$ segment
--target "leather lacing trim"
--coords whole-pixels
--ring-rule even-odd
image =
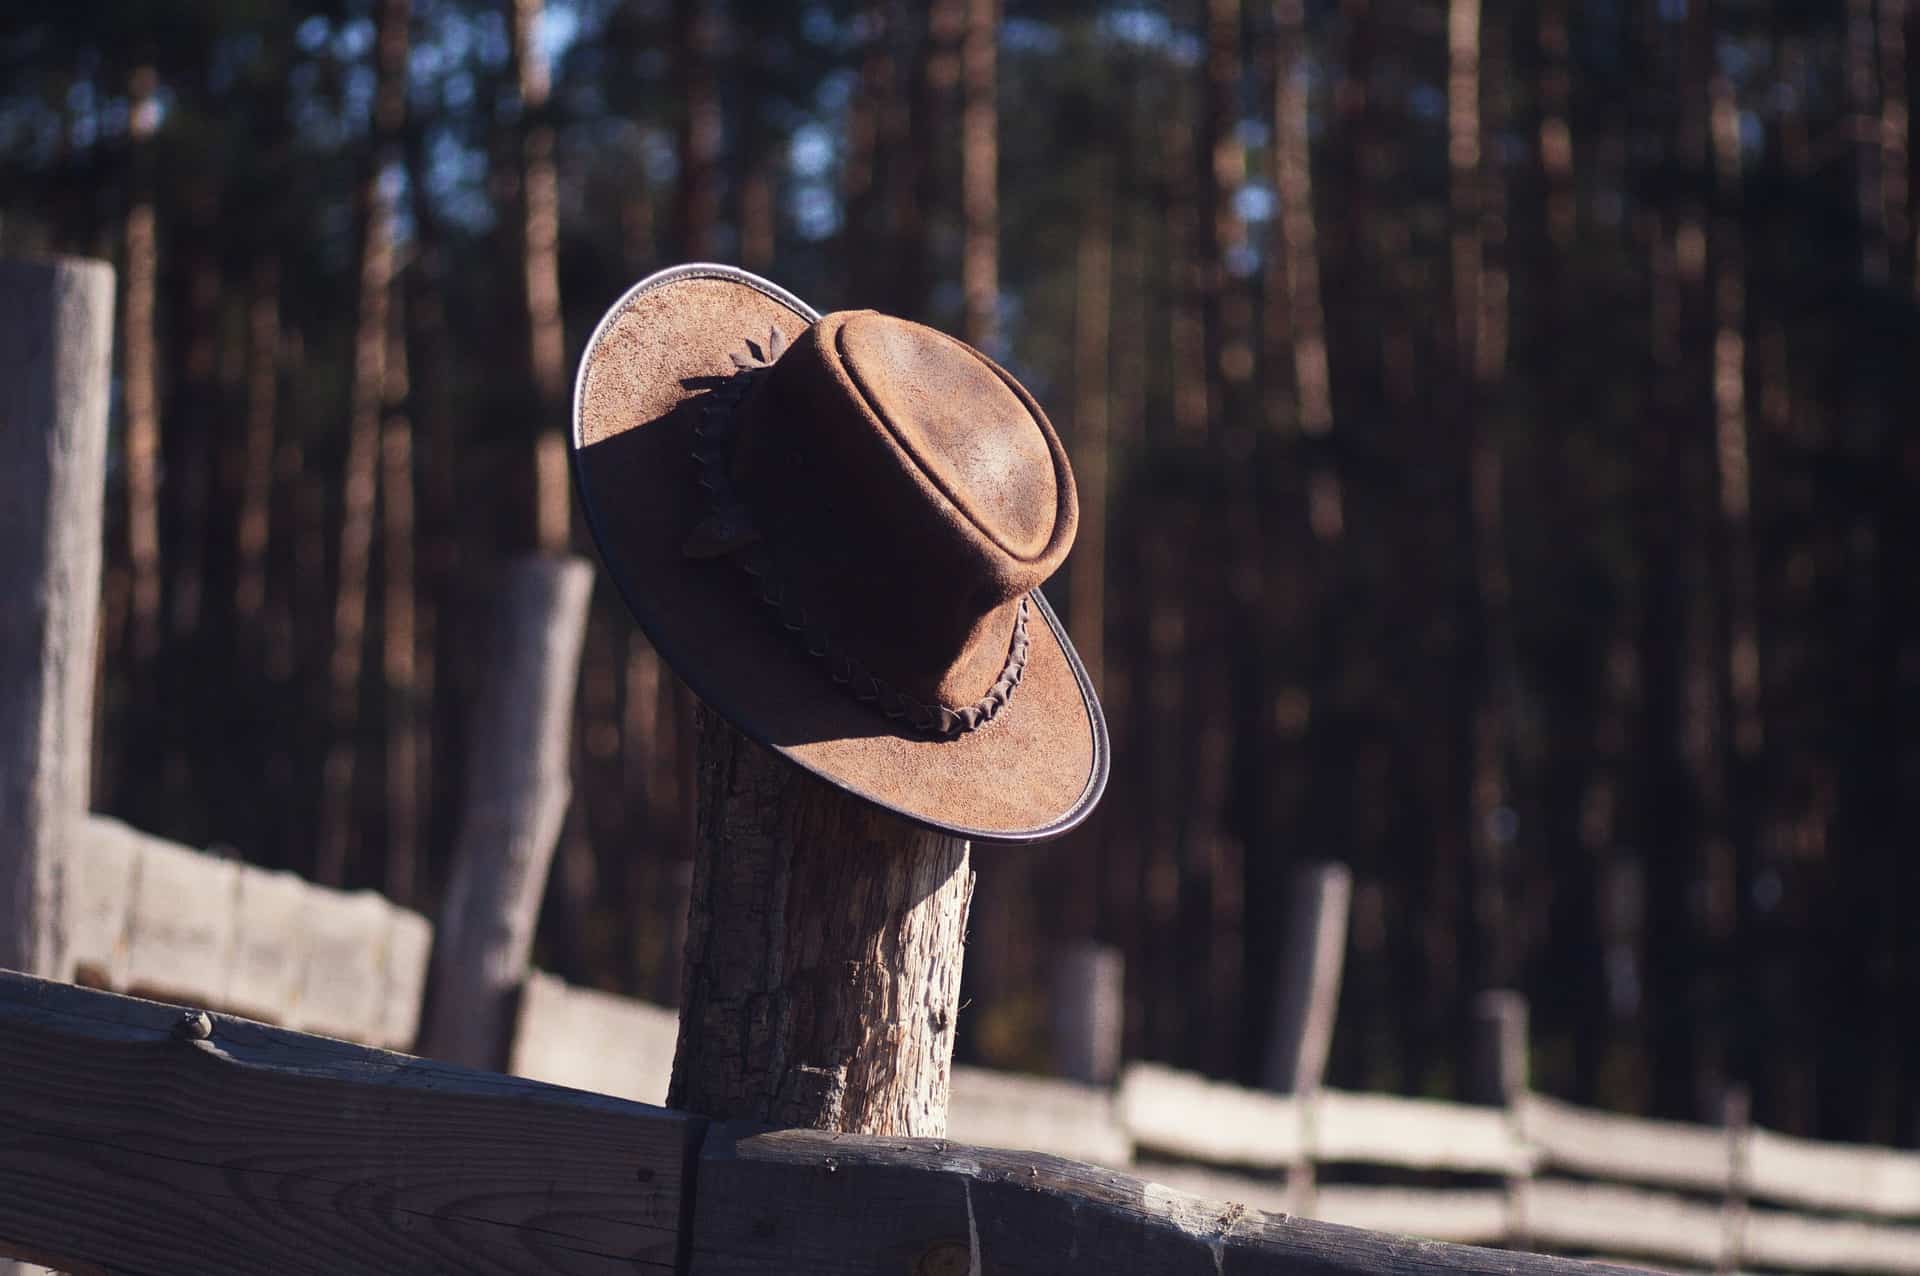
[[[856,700],[876,708],[888,718],[934,738],[951,738],[973,731],[993,719],[1004,708],[1022,679],[1029,650],[1027,626],[1030,599],[1023,595],[1017,609],[1007,660],[991,689],[980,700],[958,709],[918,700],[890,685],[840,649],[823,627],[792,595],[761,538],[750,512],[735,490],[728,463],[738,424],[738,408],[783,352],[786,342],[777,328],[771,329],[765,345],[748,338],[745,351],[732,355],[737,372],[706,395],[698,414],[693,455],[700,468],[699,484],[708,496],[709,510],[688,540],[683,551],[691,558],[731,557],[753,580],[756,597],[772,611],[779,625]]]

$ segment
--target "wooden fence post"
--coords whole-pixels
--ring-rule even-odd
[[[1491,990],[1480,993],[1473,1006],[1473,1068],[1467,1084],[1469,1101],[1503,1108],[1515,1137],[1524,1140],[1523,1108],[1529,1085],[1529,1013],[1525,996],[1513,990]],[[1529,1170],[1508,1176],[1506,1187],[1507,1213],[1506,1243],[1513,1248],[1528,1248]]]
[[[63,844],[88,807],[92,693],[100,574],[105,447],[114,297],[113,270],[103,262],[58,258],[39,261],[0,261],[0,967],[66,979]]]
[[[1722,1097],[1722,1122],[1726,1131],[1729,1164],[1726,1195],[1723,1205],[1723,1243],[1717,1272],[1727,1273],[1740,1270],[1745,1258],[1750,1145],[1751,1141],[1751,1097],[1749,1088],[1743,1082],[1728,1085]]]
[[[826,784],[749,740],[705,706],[700,709],[698,823],[679,1033],[668,1106],[716,1117],[866,1134],[943,1136],[946,1129],[951,1059],[966,919],[973,883],[967,841],[917,829]]]
[[[471,720],[464,806],[451,874],[437,924],[418,1054],[475,1067],[497,1069],[506,1065],[514,998],[527,973],[533,937],[553,852],[570,796],[571,716],[593,572],[585,559],[530,557],[509,564],[496,611],[491,653]]]
[[[1299,1159],[1290,1167],[1288,1181],[1293,1213],[1311,1214],[1314,1188],[1315,1102],[1324,1074],[1336,1016],[1344,958],[1351,891],[1351,873],[1343,864],[1327,862],[1301,865],[1294,874],[1287,915],[1287,930],[1276,995],[1276,1009],[1263,1078],[1268,1089],[1297,1096],[1302,1125]]]
[[[1052,1008],[1053,1045],[1057,1072],[1067,1078],[1100,1086],[1112,1085],[1119,1072],[1124,1021],[1124,955],[1114,946],[1090,942],[1068,944],[1058,957],[1054,973]]]

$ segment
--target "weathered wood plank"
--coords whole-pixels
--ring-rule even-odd
[[[128,987],[130,954],[128,948],[135,882],[142,845],[151,838],[117,820],[91,815],[71,825],[63,853],[69,865],[67,909],[69,943],[65,967],[56,976],[64,982],[79,982],[123,991]]]
[[[1771,1210],[1753,1210],[1747,1215],[1743,1259],[1756,1267],[1873,1273],[1920,1273],[1920,1229],[1854,1220],[1822,1218]]]
[[[0,973],[0,1239],[0,1253],[74,1270],[319,1273],[443,1270],[502,1272],[670,1271],[675,1268],[688,1172],[705,1123],[681,1114],[303,1035],[221,1015],[208,1016],[205,1040],[181,1033],[179,1008]]]
[[[1321,1090],[1313,1114],[1313,1156],[1320,1161],[1517,1175],[1529,1172],[1532,1157],[1502,1110],[1400,1096]]]
[[[1530,1185],[1527,1222],[1531,1238],[1536,1244],[1565,1249],[1582,1249],[1641,1258],[1675,1259],[1715,1269],[1722,1263],[1725,1239],[1720,1205],[1695,1202],[1671,1193],[1562,1180],[1541,1180]]]
[[[521,988],[508,1070],[517,1075],[648,1103],[662,1103],[668,1088],[677,1036],[677,1014],[672,1010],[633,999],[570,985],[560,978],[536,970],[530,973]]]
[[[1520,1101],[1522,1130],[1545,1164],[1592,1176],[1723,1193],[1728,1186],[1732,1160],[1726,1131],[1712,1127],[1623,1116],[1576,1107],[1538,1094],[1526,1094]]]
[[[1506,1192],[1496,1188],[1424,1188],[1323,1183],[1316,1188],[1313,1217],[1325,1222],[1435,1240],[1472,1244],[1497,1244],[1505,1240],[1508,1224]],[[1277,1213],[1288,1212],[1290,1188],[1283,1179],[1261,1179],[1183,1164],[1135,1166],[1133,1174],[1194,1195]]]
[[[1247,1089],[1157,1065],[1133,1063],[1124,1071],[1118,1098],[1123,1126],[1141,1149],[1218,1164],[1265,1168],[1285,1168],[1295,1161],[1304,1147],[1300,1104],[1292,1098]]]
[[[1120,1126],[1112,1091],[1068,1080],[1011,1074],[970,1067],[952,1069],[948,1133],[953,1140],[984,1146],[1040,1152],[1111,1167],[1126,1167],[1132,1160],[1132,1142]]]
[[[415,1033],[433,928],[426,919],[371,892],[345,892],[315,885],[295,876],[223,859],[140,832],[110,818],[90,815],[73,825],[66,849],[74,870],[69,877],[67,978],[122,992],[180,1000],[267,1020],[282,1026],[391,1047],[408,1045]]]
[[[128,973],[124,991],[136,996],[203,1001],[223,1008],[228,1005],[228,985],[237,929],[235,907],[241,865],[151,836],[141,836],[128,920]]]
[[[1131,1273],[1144,1276],[1178,1273],[1396,1276],[1401,1273],[1505,1273],[1511,1276],[1545,1276],[1613,1270],[1574,1261],[1393,1237],[1204,1200],[1162,1185],[1050,1157],[993,1151],[934,1140],[842,1136],[804,1131],[760,1133],[719,1124],[711,1129],[700,1162],[690,1269],[692,1276],[806,1271],[826,1276],[878,1273]]]
[[[1920,1154],[1878,1147],[1832,1143],[1796,1138],[1754,1127],[1750,1134],[1748,1174],[1749,1190],[1753,1195],[1783,1202],[1898,1217],[1920,1217]]]

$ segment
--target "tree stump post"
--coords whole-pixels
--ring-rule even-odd
[[[918,829],[832,787],[751,741],[703,705],[699,712],[699,790],[696,845],[678,1040],[668,1106],[726,1119],[875,1135],[944,1137],[965,928],[973,884],[967,841]]]
[[[88,807],[92,694],[101,561],[102,515],[114,293],[113,271],[106,264],[74,258],[0,262],[0,966],[50,978],[67,978],[62,857],[66,837]]]

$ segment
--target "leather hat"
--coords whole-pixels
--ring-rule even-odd
[[[637,283],[602,319],[584,352],[574,403],[573,464],[583,510],[611,578],[658,651],[703,700],[751,737],[830,783],[928,828],[987,842],[1029,842],[1063,833],[1088,815],[1107,782],[1108,735],[1093,687],[1039,586],[1066,558],[1079,509],[1067,455],[1041,408],[1009,373],[967,345],[922,325],[864,310],[820,315],[783,289],[737,268],[696,263],[669,269]]]

